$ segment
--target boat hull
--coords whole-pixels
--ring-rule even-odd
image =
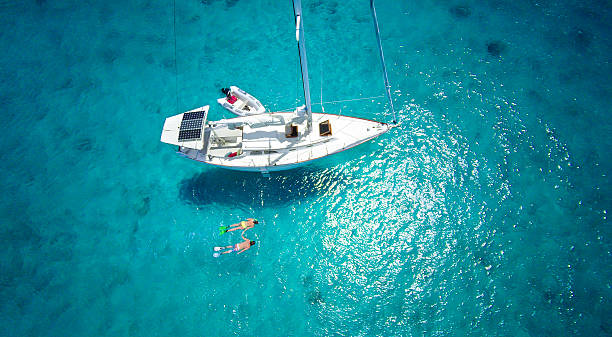
[[[207,141],[209,145],[206,149],[196,150],[185,148],[179,148],[179,152],[186,157],[207,164],[232,170],[254,172],[267,172],[287,170],[302,166],[336,153],[342,152],[382,135],[389,130],[388,124],[360,118],[320,113],[312,113],[312,126],[313,130],[295,138],[284,138],[284,135],[279,136],[288,124],[282,123],[270,126],[249,128],[245,126],[243,130],[224,130],[228,133],[223,135],[222,130],[214,129],[209,133],[221,137],[226,136],[234,142],[235,146],[230,143],[225,143],[221,146],[215,147],[215,140]],[[223,123],[228,125],[248,122],[254,125],[259,121],[280,120],[288,120],[293,113],[272,113],[258,116],[240,117],[224,120]],[[329,135],[321,135],[318,125],[327,123],[331,125]],[[274,138],[262,138],[262,134],[274,134]],[[209,122],[213,125],[218,122]]]
[[[203,163],[220,168],[227,169],[244,172],[256,172],[265,173],[272,172],[289,170],[304,166],[312,163],[313,162],[323,158],[313,159],[314,160],[299,163],[291,164],[276,166],[254,167],[229,166],[214,164],[208,162],[202,161]]]

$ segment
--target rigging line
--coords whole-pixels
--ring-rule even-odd
[[[175,86],[176,106],[176,110],[178,114],[179,112],[179,108],[178,87],[178,79],[177,58],[177,48],[176,27],[176,0],[174,0],[173,3],[173,24],[174,46],[174,56],[175,78]]]
[[[324,113],[325,112],[323,104],[322,95],[323,80],[322,75],[322,61],[320,61],[320,81],[321,79],[320,86],[320,98],[321,104],[320,102],[322,112]]]
[[[319,103],[314,103],[311,105],[329,104],[345,102],[363,100],[381,98],[386,96],[384,95],[378,95],[380,96],[375,96],[359,98],[331,101],[327,101]],[[277,110],[277,112],[287,112],[295,110],[295,108],[286,108],[288,109]]]
[[[299,84],[299,80],[296,80],[295,83],[295,93],[294,104],[298,104],[301,102],[299,96],[299,89],[300,85]],[[299,59],[299,55],[296,63],[296,68],[295,66],[296,73],[294,78],[300,78],[301,74],[300,75],[301,70],[300,67],[301,67]]]
[[[295,69],[295,77],[293,78],[300,78],[301,74],[300,75],[301,69],[301,62],[299,52],[299,44],[298,46],[298,56]],[[294,104],[299,104],[300,101],[299,96],[299,81],[295,81],[295,91]],[[295,12],[295,5],[293,0],[292,3],[294,7],[294,18],[296,17]],[[296,38],[299,42],[299,36],[297,32],[296,33]],[[296,109],[292,109],[290,110],[294,110]],[[297,31],[297,26],[296,29]]]
[[[353,101],[371,99],[385,97],[384,95],[380,95],[379,96],[375,96],[360,98],[350,99],[331,101],[327,101],[323,103],[336,103]]]
[[[393,102],[391,98],[390,89],[386,67],[384,59],[384,55],[381,42],[379,28],[374,4],[374,0],[370,0],[370,4],[374,25],[379,51],[384,78],[385,86],[385,92],[389,101],[393,115],[393,124],[397,124],[396,114],[393,106]]]

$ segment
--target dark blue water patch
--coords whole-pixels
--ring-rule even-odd
[[[472,13],[472,8],[466,5],[457,5],[455,6],[454,6],[449,9],[449,13],[455,18],[462,19],[469,17]]]
[[[581,201],[589,210],[594,210],[599,211],[604,210],[612,204],[612,198],[607,191],[603,192],[598,186],[592,186],[595,188],[591,191],[584,194],[586,194]],[[594,215],[590,212],[587,212],[590,216],[585,218],[586,224],[593,230],[593,234],[601,231],[610,233],[612,228],[609,226],[610,222],[603,219],[601,215]]]
[[[299,201],[319,195],[328,191],[329,187],[338,182],[337,188],[344,185],[347,179],[337,172],[322,174],[317,168],[302,168],[278,173],[274,173],[269,177],[264,177],[259,173],[237,172],[229,170],[215,169],[182,181],[179,188],[180,198],[188,203],[200,205],[215,203],[224,203],[248,205],[253,207],[270,206],[276,206]]]
[[[54,297],[57,301],[50,303],[47,309],[49,315],[48,319],[52,322],[57,322],[63,314],[67,312],[74,304],[69,302],[67,299],[59,297]]]
[[[314,11],[320,13],[324,11],[325,12],[330,15],[334,15],[337,11],[338,3],[335,1],[314,1],[316,2],[309,3],[307,9],[310,11]]]
[[[563,106],[561,112],[567,116],[573,118],[578,117],[583,118],[587,116],[587,112],[585,108],[575,104],[568,104]],[[570,81],[576,78],[581,76],[579,72],[573,71],[569,73],[565,73],[559,74],[563,81]]]
[[[559,289],[555,290],[548,289],[542,292],[542,299],[544,303],[551,307],[554,307],[559,306],[562,301],[562,297],[558,290]]]
[[[97,22],[102,23],[112,22],[111,18],[115,15],[115,13],[111,3],[109,2],[105,2],[100,4],[100,5],[97,9]]]
[[[205,44],[203,48],[203,52],[199,54],[200,60],[200,65],[208,64],[212,64],[215,60],[216,51],[214,49],[212,44]]]
[[[161,113],[161,107],[158,103],[154,102],[150,102],[146,103],[143,112],[144,110],[147,114],[151,113],[150,114],[160,115]]]
[[[60,86],[59,89],[68,89],[73,88],[74,85],[73,80],[70,76],[62,81]]]
[[[488,54],[494,57],[500,57],[504,51],[505,51],[506,47],[504,43],[500,41],[491,41],[486,44],[486,46]]]
[[[164,46],[168,42],[166,36],[158,34],[149,34],[144,39],[147,44],[157,46]]]
[[[164,58],[164,61],[163,59],[162,64],[163,68],[168,69],[174,69],[175,67],[175,59],[172,57],[166,57],[168,58]]]
[[[322,295],[320,290],[318,288],[314,288],[316,289],[310,290],[307,294],[307,302],[312,305],[317,305],[326,303],[325,302],[325,300]]]
[[[150,207],[151,197],[149,196],[145,196],[141,198],[140,199],[137,205],[135,206],[137,214],[142,217],[149,213]]]
[[[73,249],[77,241],[77,235],[72,231],[68,229],[58,229],[58,232],[48,241],[48,245],[44,248],[47,261],[51,261],[58,262],[58,261],[65,262],[72,260],[73,256]]]
[[[540,91],[532,89],[528,89],[526,93],[526,98],[534,103],[541,103],[545,101],[545,100]]]
[[[576,27],[570,32],[569,36],[571,40],[572,44],[574,48],[577,52],[582,53],[588,52],[593,40],[593,34],[590,32],[582,28]]]
[[[319,0],[320,1],[313,1],[308,4],[308,8],[313,10],[316,9],[320,8],[323,4],[323,1]]]
[[[130,324],[128,329],[130,337],[131,336],[137,336],[141,330],[140,324],[138,320],[132,320]]]
[[[66,139],[70,138],[71,134],[68,128],[64,125],[57,125],[53,130],[53,136],[57,138],[55,139]]]
[[[195,15],[191,17],[187,22],[191,24],[195,23],[201,20],[201,19],[200,15]]]
[[[315,279],[313,273],[307,275],[302,278],[302,283],[304,287],[304,294],[306,302],[312,305],[317,305],[325,303],[324,297],[318,285],[318,283]]]
[[[132,281],[132,277],[130,271],[126,265],[120,265],[116,266],[112,265],[109,265],[101,267],[104,272],[105,278],[101,281],[103,282],[102,291],[106,296],[110,296],[116,288]]]
[[[0,233],[0,242],[5,249],[0,262],[2,269],[0,280],[0,286],[6,289],[13,289],[19,286],[30,287],[35,291],[40,292],[47,288],[53,277],[52,270],[49,266],[58,262],[70,261],[73,257],[72,250],[77,237],[68,229],[60,228],[45,228],[48,238],[43,238],[38,232],[37,228],[43,226],[26,220],[14,219],[9,223],[14,224]],[[25,305],[29,300],[29,296],[13,293],[16,304]],[[23,255],[24,251],[30,254]],[[37,261],[33,265],[32,261]]]
[[[302,283],[305,288],[309,288],[313,286],[315,283],[315,279],[313,273],[310,273],[302,277]]]
[[[11,248],[7,245],[3,245],[4,249],[4,253],[1,257],[0,264],[1,269],[2,267],[2,273],[0,273],[0,289],[11,289],[18,285],[20,278],[23,273],[23,257],[20,253],[19,249]]]
[[[103,48],[99,53],[100,56],[104,63],[108,64],[112,64],[119,58],[123,55],[123,52],[119,49]]]
[[[25,218],[21,219],[19,218],[15,218],[9,222],[12,226],[5,227],[4,231],[0,232],[0,242],[5,242],[3,243],[18,246],[29,244],[35,246],[39,246],[42,238],[36,229],[36,225],[30,222]],[[22,214],[28,208],[18,209],[19,205],[24,206],[24,205],[15,201],[15,216],[22,217],[18,214]]]
[[[338,3],[335,1],[331,1],[327,2],[327,13],[330,15],[336,14],[337,12]]]
[[[147,64],[152,64],[156,61],[155,60],[153,56],[152,53],[149,53],[145,55],[144,60]]]
[[[612,8],[609,1],[604,0],[602,1],[595,1],[584,3],[583,7],[573,8],[570,15],[573,17],[573,23],[587,24],[603,34],[609,34],[612,30],[612,24],[610,19],[612,16]]]
[[[588,21],[593,20],[600,20],[604,16],[600,12],[606,4],[593,4],[597,1],[592,1],[591,4],[592,8],[588,7],[579,7],[572,10],[572,12],[577,18],[584,19]]]
[[[55,53],[59,52],[59,50],[55,50],[55,48],[59,48],[58,49],[62,46],[62,42],[64,41],[65,32],[63,30],[56,28],[50,28],[44,32],[44,36],[47,40],[48,45],[54,47],[54,50],[49,50]]]
[[[121,36],[121,34],[116,30],[112,30],[106,34],[106,39],[111,40],[119,40]]]
[[[121,191],[121,196],[122,200],[125,200],[125,205],[126,209],[132,212],[140,217],[143,217],[149,213],[151,206],[151,202],[152,198],[151,195],[150,188],[146,188],[142,186],[135,188],[129,188],[126,186],[122,186]],[[138,229],[133,229],[132,232]]]
[[[89,57],[85,55],[85,52],[78,50],[80,51],[76,51],[73,53],[69,53],[58,56],[61,61],[63,66],[68,69],[73,67],[77,67],[80,66],[85,63],[88,58]],[[86,76],[90,74],[85,75]]]
[[[240,0],[200,0],[200,3],[206,6],[214,4],[212,3],[223,1],[225,5],[227,8],[231,8],[235,6],[239,1]]]
[[[29,279],[31,285],[34,290],[39,293],[46,290],[49,286],[53,280],[54,276],[54,272],[48,268],[44,268],[44,264],[41,264],[34,272]]]
[[[84,152],[88,152],[92,150],[94,142],[91,138],[83,137],[85,138],[80,138],[76,140],[76,143],[75,148],[80,151]]]

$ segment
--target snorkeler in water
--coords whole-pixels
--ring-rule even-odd
[[[253,228],[255,224],[258,224],[258,220],[251,218],[248,219],[239,223],[233,224],[229,226],[219,226],[220,234],[224,234],[224,233],[242,229],[243,233],[247,230]]]
[[[239,254],[249,249],[257,243],[248,239],[243,236],[241,237],[245,240],[241,242],[234,245],[231,245],[223,247],[214,247],[214,252],[213,257],[218,257],[223,254],[227,254],[229,253],[236,252]],[[220,253],[219,252],[219,251],[224,251]]]

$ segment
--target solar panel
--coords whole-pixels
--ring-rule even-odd
[[[201,137],[201,129],[193,129],[191,130],[180,130],[179,133],[178,140],[181,141],[191,140],[198,139]]]
[[[202,123],[203,119],[199,118],[201,119],[195,119],[187,120],[183,119],[181,123],[180,128],[181,130],[194,129],[198,129],[202,127]]]
[[[184,141],[200,139],[201,135],[203,120],[206,111],[196,111],[194,112],[190,112],[184,113],[179,130],[178,141]]]
[[[198,119],[203,119],[205,111],[196,111],[194,112],[187,112],[183,114],[183,121],[187,120]]]

